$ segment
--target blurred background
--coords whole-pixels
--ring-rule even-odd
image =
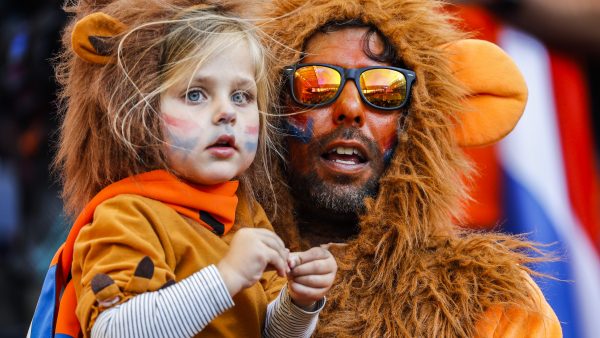
[[[0,300],[0,337],[24,337],[38,297],[42,281],[53,253],[66,235],[69,224],[62,217],[62,206],[59,197],[59,187],[50,176],[48,168],[53,155],[53,148],[58,123],[55,106],[56,85],[50,60],[55,54],[59,46],[59,35],[67,17],[61,8],[63,1],[2,0],[0,4]]]
[[[565,337],[600,337],[600,199],[599,169],[600,149],[600,0],[571,0],[567,3],[547,0],[473,0],[457,2],[447,8],[463,18],[462,27],[477,37],[497,43],[513,57],[526,77],[530,91],[529,103],[524,117],[513,133],[495,146],[466,150],[481,171],[473,186],[474,199],[468,206],[468,227],[528,234],[531,239],[545,243],[557,243],[550,248],[561,256],[561,261],[535,267],[564,281],[544,280],[538,281],[562,323]],[[23,337],[29,325],[46,270],[54,252],[65,238],[71,222],[64,217],[57,180],[49,171],[57,137],[58,119],[55,99],[57,87],[53,74],[52,61],[58,51],[61,30],[68,18],[61,8],[63,1],[1,0],[0,5],[0,128],[0,300],[0,337]]]

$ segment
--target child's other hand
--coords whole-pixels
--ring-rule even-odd
[[[333,256],[328,250],[323,247],[315,247],[306,251],[291,253],[288,259],[288,263],[291,270],[288,276],[288,291],[293,302],[298,306],[306,310],[311,311],[317,301],[323,298],[334,282],[337,270],[337,264]]]
[[[276,270],[279,275],[283,277],[290,271],[287,261],[289,250],[285,248],[283,241],[273,232],[265,229],[255,228],[241,228],[234,236],[230,244],[229,250],[225,256],[217,265],[219,271],[232,297],[243,289],[251,286],[259,280],[265,270],[269,265]]]

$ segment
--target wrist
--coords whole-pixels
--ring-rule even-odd
[[[296,301],[292,298],[292,303],[295,305],[299,308],[307,312],[312,312],[316,310],[317,308],[317,302],[313,301],[305,304],[302,304]]]
[[[287,292],[290,299],[294,305],[305,311],[310,312],[314,311],[316,307],[317,302],[311,299],[302,299],[296,295],[289,291],[289,288],[287,288]]]
[[[225,263],[219,262],[216,266],[222,279],[228,290],[231,297],[235,296],[236,294],[240,292],[243,287],[242,283],[238,275]]]

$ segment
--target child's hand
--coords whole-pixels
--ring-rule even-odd
[[[322,247],[315,247],[303,252],[290,253],[288,263],[291,270],[288,276],[288,291],[293,302],[298,306],[306,310],[312,310],[316,301],[321,300],[333,284],[337,270],[337,264],[333,256],[329,251]]]
[[[229,250],[225,256],[217,265],[219,271],[232,297],[243,289],[251,286],[259,280],[267,267],[269,265],[277,271],[280,276],[284,277],[290,270],[288,266],[287,261],[289,250],[285,248],[283,241],[273,232],[265,229],[255,228],[243,228],[236,232],[231,242]]]

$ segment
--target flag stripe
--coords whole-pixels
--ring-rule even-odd
[[[571,208],[565,172],[559,129],[557,125],[556,114],[552,83],[550,58],[544,46],[538,41],[530,36],[512,29],[505,29],[500,34],[499,43],[513,58],[524,74],[530,90],[529,101],[524,116],[518,126],[499,146],[500,161],[507,176],[509,183],[520,196],[528,196],[534,203],[512,196],[517,200],[509,200],[511,215],[516,220],[507,219],[507,224],[517,224],[521,226],[527,226],[535,232],[531,236],[546,239],[557,238],[562,244],[566,254],[565,263],[570,268],[560,272],[565,274],[558,277],[572,279],[574,283],[556,282],[556,288],[565,288],[563,295],[564,299],[548,299],[563,323],[564,337],[595,337],[600,330],[600,322],[597,318],[600,308],[600,265],[598,256],[589,238]],[[516,213],[536,213],[531,205],[538,205],[544,216],[536,219],[515,216]],[[566,322],[569,316],[564,314],[570,311],[577,313]],[[568,288],[572,288],[575,297],[569,298]],[[558,265],[552,269],[561,270]],[[514,186],[520,186],[521,192]],[[525,225],[521,222],[532,222]]]
[[[592,242],[597,253],[600,253],[600,189],[594,161],[593,141],[591,133],[590,102],[587,91],[585,80],[577,64],[564,56],[553,53],[550,56],[553,80],[554,98],[556,105],[557,116],[569,195],[572,208]]]

